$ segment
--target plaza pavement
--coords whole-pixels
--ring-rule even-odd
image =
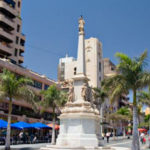
[[[111,138],[109,143],[106,142],[106,138],[104,141],[104,147],[111,147],[115,149],[116,150],[130,150],[131,145],[132,143],[132,139],[119,139],[119,138],[115,140],[112,138]],[[40,143],[38,144],[25,144],[15,145],[11,145],[11,149],[14,150],[40,150],[41,147],[44,147],[50,143]],[[141,150],[150,150],[150,149],[146,148],[147,146],[148,148],[148,141],[147,144],[141,146]],[[0,150],[4,150],[4,146],[0,146]]]

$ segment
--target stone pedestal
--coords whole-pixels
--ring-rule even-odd
[[[68,103],[63,111],[62,115],[60,117],[60,132],[57,140],[56,145],[61,146],[75,146],[79,147],[86,146],[91,146],[95,147],[98,146],[98,139],[97,135],[98,131],[98,128],[100,124],[100,120],[98,111],[96,109],[92,108],[89,102],[85,102],[83,103]]]
[[[59,118],[60,118],[60,132],[57,139],[56,144],[57,145],[47,145],[47,147],[43,148],[40,149],[44,150],[102,150],[102,148],[98,147],[99,143],[98,136],[97,137],[99,130],[100,122],[100,118],[98,110],[96,109],[94,105],[92,107],[91,103],[87,102],[81,103],[73,102],[75,103],[67,103],[65,107],[62,111],[62,113]],[[113,150],[110,148],[108,148],[104,150]]]

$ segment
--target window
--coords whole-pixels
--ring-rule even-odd
[[[99,77],[99,81],[101,81],[101,77]]]
[[[25,45],[25,42],[22,38],[20,41],[20,45],[23,46]]]
[[[18,2],[18,7],[19,9],[21,4],[19,0]]]
[[[49,87],[49,85],[45,84],[44,86],[44,90],[47,90]]]
[[[34,80],[34,87],[40,89],[42,89],[42,83],[39,82]]]
[[[116,69],[113,67],[111,67],[111,70],[114,71]]]
[[[101,62],[99,62],[99,70],[101,73]]]
[[[19,38],[20,37],[16,36],[16,44],[20,43],[19,42]]]
[[[61,63],[61,66],[65,66],[65,63]]]
[[[74,71],[74,75],[76,75],[76,72],[77,68],[75,66]]]
[[[17,56],[18,50],[16,48],[15,51],[14,55]]]
[[[16,64],[18,63],[14,60],[10,59],[11,63]]]
[[[17,25],[17,32],[20,32],[20,25]]]

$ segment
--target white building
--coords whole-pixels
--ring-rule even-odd
[[[85,40],[85,59],[86,71],[85,69],[86,74],[89,79],[89,85],[92,87],[100,87],[101,80],[103,79],[103,68],[102,51],[102,43],[96,38],[90,38]],[[59,62],[58,71],[58,81],[63,81],[72,79],[75,74],[76,74],[77,68],[77,62],[75,58],[66,56],[65,58],[60,58]]]

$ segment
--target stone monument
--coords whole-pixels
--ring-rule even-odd
[[[100,117],[99,112],[92,102],[92,100],[93,96],[90,96],[89,92],[88,79],[85,73],[85,47],[84,40],[85,42],[84,35],[84,25],[85,23],[82,16],[79,20],[79,32],[78,47],[77,68],[77,72],[69,86],[68,99],[68,101],[62,111],[62,113],[59,118],[60,118],[60,131],[55,146],[49,145],[48,144],[46,148],[41,148],[44,150],[75,150],[73,149],[80,150],[91,150],[100,149],[99,147],[98,149],[99,142],[98,137],[100,129]]]

